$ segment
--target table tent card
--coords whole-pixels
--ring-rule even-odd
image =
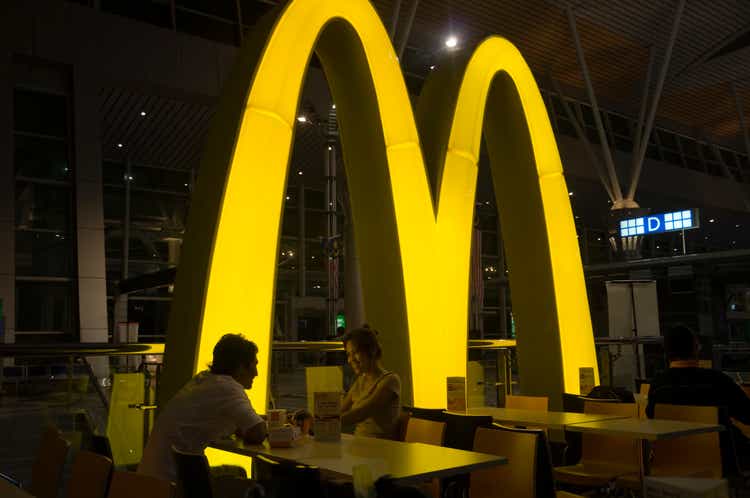
[[[315,439],[319,441],[338,441],[341,437],[341,392],[314,392],[314,420],[313,424]]]

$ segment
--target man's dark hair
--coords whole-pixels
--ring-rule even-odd
[[[664,335],[664,348],[668,361],[684,359],[694,359],[696,354],[696,344],[697,338],[691,329],[683,325],[679,325],[669,329]]]
[[[352,342],[357,349],[365,353],[371,358],[378,360],[382,357],[382,349],[377,337],[378,331],[374,329],[370,328],[368,324],[364,324],[361,328],[354,329],[345,334],[343,338],[343,342],[345,347],[348,342]]]
[[[223,375],[233,375],[240,366],[249,366],[252,360],[257,355],[258,349],[255,343],[246,339],[242,334],[225,334],[216,344],[213,350],[213,361],[209,366],[211,373]]]

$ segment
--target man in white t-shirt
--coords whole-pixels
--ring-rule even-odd
[[[187,382],[162,410],[149,437],[137,472],[177,482],[177,471],[171,449],[173,445],[179,450],[191,453],[202,453],[210,442],[234,434],[251,444],[261,443],[267,435],[266,425],[261,417],[255,412],[245,391],[251,388],[254,379],[257,375],[257,346],[239,334],[226,334],[216,344],[213,351],[213,361],[208,370],[201,372]]]

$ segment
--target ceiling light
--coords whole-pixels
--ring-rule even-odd
[[[141,117],[145,117],[147,113],[145,111],[141,111],[140,114]]]
[[[298,172],[298,176],[299,174],[300,176],[304,174],[303,173],[300,169]]]
[[[709,218],[709,223],[714,223],[715,221],[714,217],[713,219],[712,217],[710,220]]]
[[[301,123],[306,123],[307,121],[307,119],[305,115],[301,115],[297,117],[297,121]]]
[[[739,228],[742,226],[740,224],[736,224],[735,227],[735,228]]]
[[[574,192],[570,191],[569,190],[569,194],[568,192],[569,196],[571,196],[571,198],[574,194]]]
[[[336,103],[332,104],[332,109],[334,109],[335,111],[336,107],[336,104],[334,104]]]
[[[455,48],[458,44],[458,40],[456,36],[450,35],[445,41],[445,46],[449,48]]]
[[[432,64],[429,68],[430,70],[434,70],[435,66],[433,65]]]
[[[117,146],[118,148],[122,148],[123,146],[123,144],[122,143],[118,143]]]
[[[287,201],[291,199],[291,197],[290,196],[286,196],[286,199]]]

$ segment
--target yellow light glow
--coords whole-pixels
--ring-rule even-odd
[[[423,97],[420,106],[443,105],[444,120],[436,118],[434,135],[424,130],[421,143],[396,55],[379,17],[367,0],[291,0],[240,54],[240,62],[227,84],[209,136],[195,192],[171,311],[161,400],[169,398],[192,373],[206,366],[215,343],[225,332],[242,331],[259,345],[259,378],[248,396],[260,412],[267,406],[274,291],[281,215],[297,109],[307,63],[315,46],[336,100],[362,274],[366,319],[382,331],[386,365],[403,376],[406,402],[425,407],[445,407],[445,378],[465,375],[471,235],[480,142],[485,127],[496,188],[500,213],[508,249],[515,309],[518,305],[519,355],[540,355],[541,370],[528,360],[521,367],[530,379],[538,375],[557,378],[548,389],[578,393],[578,367],[596,365],[586,293],[567,191],[554,138],[539,91],[520,53],[506,40],[495,37],[485,40],[462,66],[442,65],[430,74],[429,80],[454,79],[459,85]],[[514,133],[521,133],[510,145],[517,162],[494,147]],[[531,302],[538,290],[542,307],[534,312]],[[544,381],[528,383],[530,391],[543,390]],[[501,130],[506,115],[513,117],[513,127]],[[448,136],[440,128],[451,123]],[[485,118],[485,104],[494,106]],[[526,227],[517,218],[529,218]]]

